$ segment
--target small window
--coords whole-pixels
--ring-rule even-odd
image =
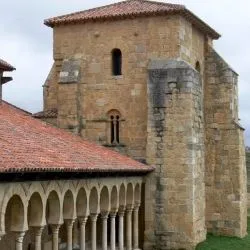
[[[112,52],[112,72],[114,76],[122,75],[122,54],[120,49],[113,49]]]
[[[119,144],[120,142],[120,133],[121,117],[120,113],[116,110],[113,110],[108,113],[109,119],[109,125],[110,143],[113,144]]]
[[[201,71],[201,69],[199,61],[197,61],[195,67],[196,71],[200,73]]]

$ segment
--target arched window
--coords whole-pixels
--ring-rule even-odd
[[[120,111],[114,110],[110,110],[112,111],[108,112],[109,121],[109,125],[110,143],[113,144],[119,144],[120,142],[120,130],[121,120],[121,116],[119,112]]]
[[[122,75],[122,54],[120,49],[113,49],[112,52],[112,72],[114,76]]]
[[[197,61],[195,66],[196,72],[197,70],[200,74],[201,70],[201,69],[199,61]]]

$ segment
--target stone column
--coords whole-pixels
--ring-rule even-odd
[[[124,218],[125,208],[123,207],[121,207],[118,213],[119,217],[119,250],[124,250]]]
[[[58,238],[59,230],[61,225],[57,224],[53,224],[55,225],[51,225],[52,233],[52,250],[58,250],[58,246],[59,242]]]
[[[135,205],[133,212],[133,248],[134,250],[138,250],[139,248],[139,236],[138,229],[139,231],[138,218],[138,214],[140,205],[139,203]]]
[[[23,241],[25,234],[25,232],[16,232],[16,250],[23,250]]]
[[[73,234],[72,238],[73,244],[73,249],[77,248],[78,249],[80,247],[79,240],[78,224],[78,221],[75,221],[75,222],[73,226]]]
[[[107,250],[107,226],[108,212],[104,211],[101,213],[102,223],[102,250]]]
[[[96,250],[96,225],[98,214],[92,214],[90,215],[91,221],[91,250]]]
[[[132,250],[132,213],[133,207],[132,205],[128,205],[126,211],[126,250]]]
[[[80,226],[80,250],[84,250],[86,249],[85,244],[85,230],[86,224],[88,217],[86,216],[87,217],[83,217],[79,218]]]
[[[70,220],[65,220],[66,227],[67,233],[67,250],[72,250],[72,244],[73,246],[72,239],[72,235],[74,220],[72,219],[68,219]]]
[[[44,227],[42,226],[40,227],[34,227],[35,239],[35,250],[41,250],[41,238]]]
[[[116,248],[116,229],[115,231],[116,227],[115,227],[116,225],[115,224],[116,212],[111,212],[110,216],[111,220],[111,233],[110,238],[111,236],[110,240],[111,238],[111,250],[115,250]]]

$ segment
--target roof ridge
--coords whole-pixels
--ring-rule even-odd
[[[180,4],[176,4],[167,2],[164,2],[152,0],[126,0],[129,1],[136,1],[145,2],[157,4],[162,5],[172,6],[186,8],[185,5]]]
[[[187,19],[199,29],[214,39],[217,39],[221,36],[207,24],[189,10],[187,9],[185,5],[175,4],[153,0],[125,0],[119,2],[84,10],[64,15],[51,18],[44,20],[44,24],[52,28],[59,25],[70,24],[83,22],[114,20],[147,16],[166,15],[168,14],[173,15],[177,14],[181,15]]]
[[[129,2],[144,2],[161,5],[167,6],[180,7],[185,8],[185,6],[184,5],[168,3],[164,2],[153,1],[149,0],[124,0],[110,4],[100,6],[92,8],[79,11],[69,13],[69,14],[60,15],[55,17],[45,19],[44,22],[44,24],[46,24],[48,20],[56,18],[63,18],[68,17],[74,15],[81,14],[85,12],[98,10],[100,9],[107,8],[113,6],[118,6],[124,3]]]
[[[4,100],[2,100],[2,104],[3,103],[6,105],[10,106],[10,107],[18,110],[27,114],[31,116],[33,114],[31,113],[30,112],[19,107]]]
[[[77,14],[79,14],[83,13],[87,11],[91,11],[101,9],[105,7],[108,7],[118,5],[125,2],[132,1],[136,1],[134,0],[122,0],[124,1],[117,2],[110,4],[105,5],[92,8],[79,11],[69,13],[69,14],[60,15],[55,17],[45,19],[44,23],[46,24],[47,21],[51,19],[58,18],[62,18],[70,16]]]

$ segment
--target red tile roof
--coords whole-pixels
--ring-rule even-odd
[[[137,172],[146,173],[152,171],[153,168],[121,155],[118,153],[82,139],[78,136],[73,135],[61,129],[55,128],[40,121],[32,117],[27,113],[3,101],[0,105],[0,173],[7,172],[53,172],[57,171],[86,172]]]
[[[0,69],[6,71],[12,71],[16,69],[11,65],[5,61],[1,59],[0,60]]]
[[[58,113],[57,109],[49,109],[51,110],[47,110],[36,113],[32,115],[33,117],[38,118],[57,118]]]
[[[56,17],[51,18],[44,21],[45,25],[52,27],[64,24],[76,23],[80,23],[92,21],[108,20],[112,20],[128,18],[132,18],[142,16],[153,16],[157,15],[178,14],[183,16],[205,33],[209,35],[214,39],[218,39],[220,36],[217,32],[200,19],[190,11],[183,5],[165,3],[163,2],[159,2],[143,0],[128,0],[100,7],[82,11]]]

